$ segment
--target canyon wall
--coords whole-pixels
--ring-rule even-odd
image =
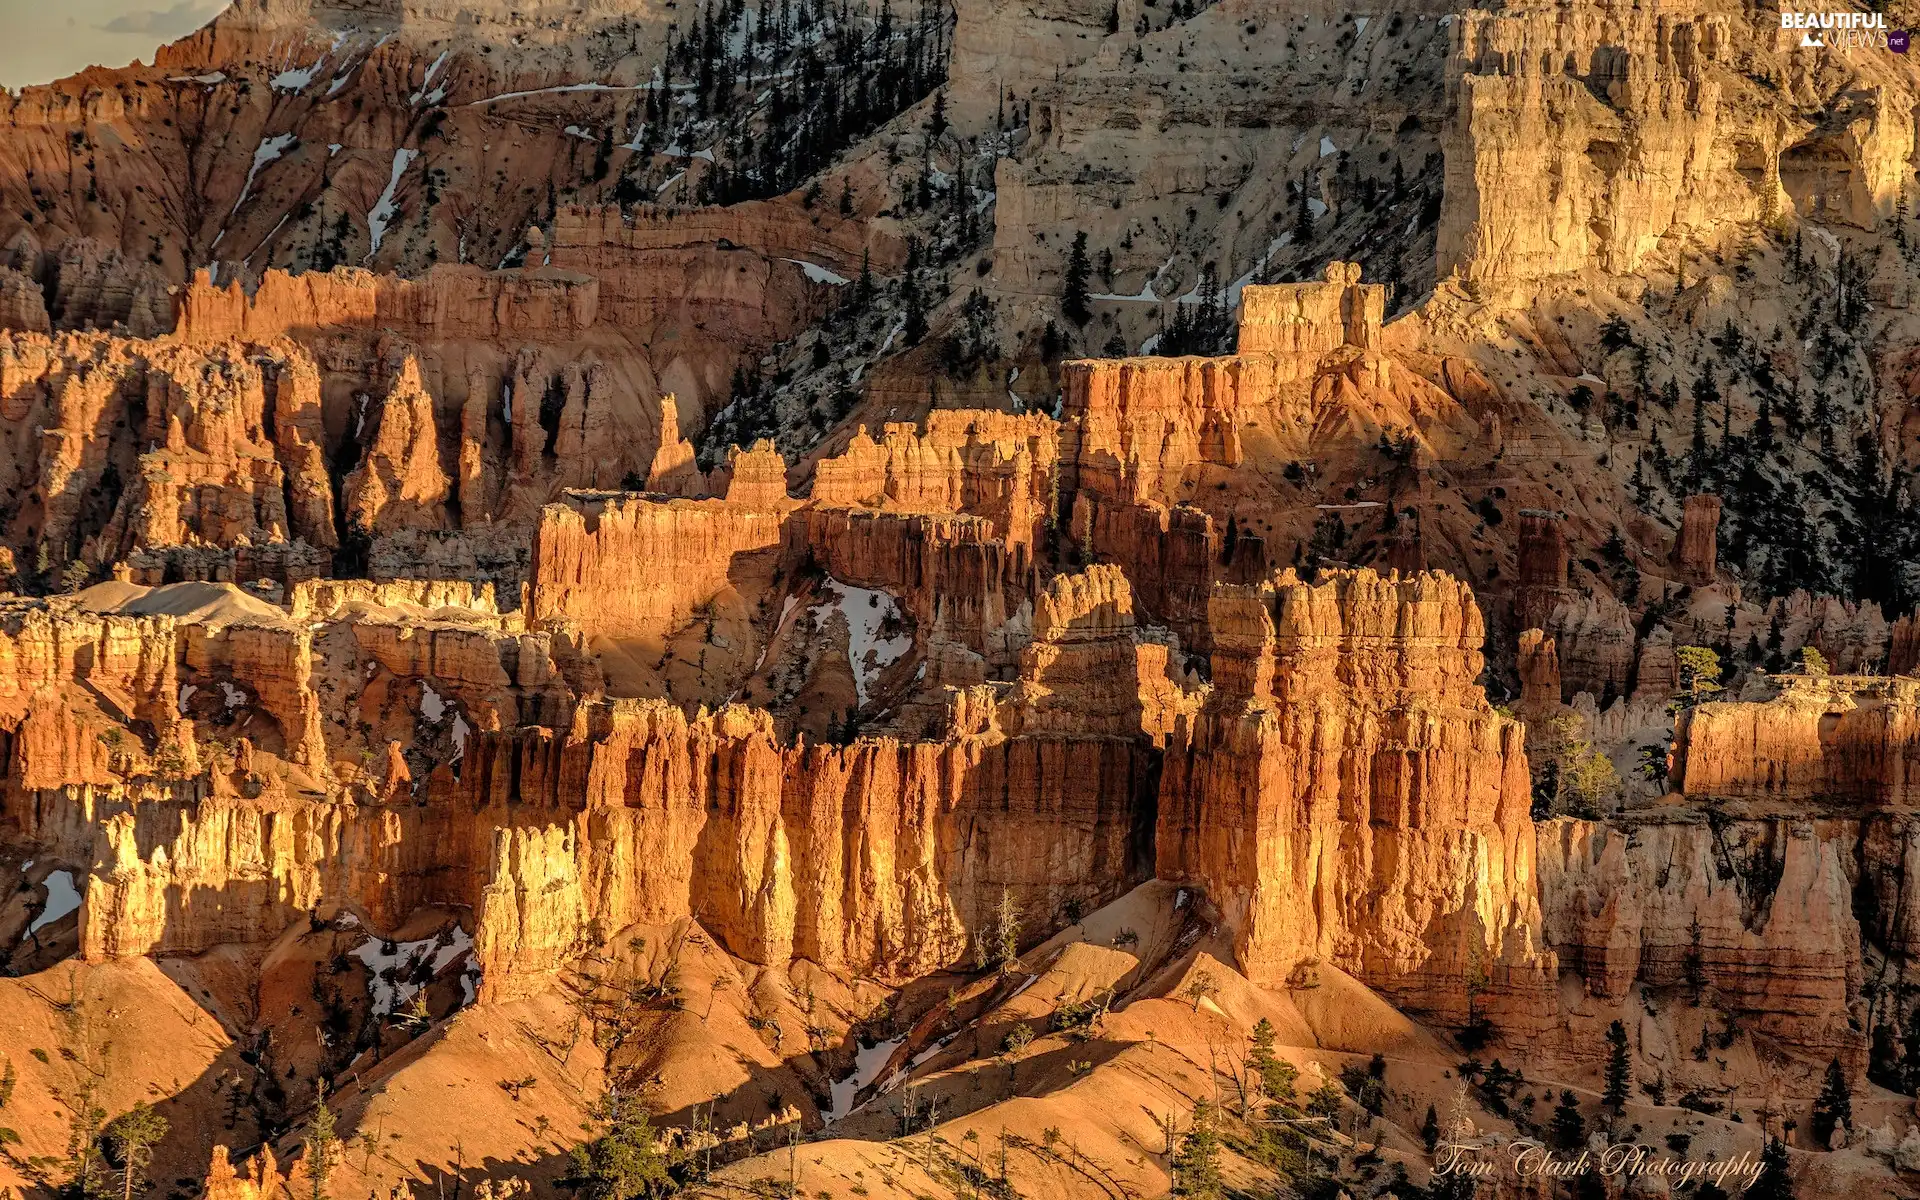
[[[1213,693],[1203,711],[1174,730],[1162,779],[1157,848],[1159,876],[1201,885],[1228,916],[1242,968],[1257,982],[1280,987],[1303,961],[1328,960],[1415,1011],[1455,1024],[1490,1015],[1510,1033],[1540,1032],[1552,1021],[1555,960],[1542,935],[1526,760],[1520,724],[1494,712],[1477,684],[1484,631],[1479,611],[1465,587],[1441,574],[1386,579],[1369,572],[1335,572],[1315,586],[1286,573],[1258,586],[1221,585],[1212,598]],[[1485,997],[1468,985],[1475,977],[1488,980]]]

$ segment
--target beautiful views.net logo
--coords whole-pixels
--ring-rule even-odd
[[[1816,12],[1781,11],[1781,29],[1801,32],[1799,45],[1804,48],[1880,48],[1903,54],[1909,49],[1909,33],[1905,30],[1888,30],[1884,13],[1848,11]]]

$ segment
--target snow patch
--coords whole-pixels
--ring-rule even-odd
[[[269,82],[270,87],[276,91],[297,93],[311,84],[317,76],[326,56],[324,54],[309,67],[303,68],[290,68],[273,77]]]
[[[444,700],[429,683],[423,682],[422,686],[423,692],[420,710],[423,717],[430,722],[438,722],[444,717],[446,705]]]
[[[373,1000],[373,1014],[378,1016],[391,1014],[412,999],[425,984],[419,980],[430,981],[472,948],[472,936],[456,926],[448,934],[412,941],[389,942],[372,937],[348,953],[370,969],[369,990]],[[390,954],[384,949],[388,945],[395,947]]]
[[[420,89],[409,97],[409,104],[416,107],[424,100],[435,103],[444,98],[446,93],[445,87],[433,88],[435,79],[451,53],[449,49],[443,51],[428,68],[424,75]]]
[[[402,176],[419,152],[413,149],[400,149],[395,152],[389,183],[368,215],[368,219],[371,247],[366,261],[371,262],[377,253],[389,225],[399,212],[394,196]]]
[[[1320,140],[1319,145],[1319,156],[1324,158],[1339,153],[1338,149],[1329,137],[1323,135]]]
[[[587,82],[503,93],[469,102],[466,106],[471,107],[536,95],[581,92],[602,92],[647,90],[649,85],[615,86],[597,82]]]
[[[45,907],[28,927],[28,933],[32,934],[77,910],[82,901],[71,872],[60,870],[50,873],[44,882],[49,895]]]
[[[215,71],[211,73],[191,76],[179,76],[169,77],[168,81],[178,83],[196,83],[211,86],[224,82],[227,78],[224,72]]]
[[[800,267],[811,282],[839,286],[848,284],[850,280],[818,264],[798,259],[783,259]]]
[[[1367,16],[1355,17],[1356,35],[1364,35],[1370,20]]]
[[[1317,220],[1325,215],[1328,210],[1328,206],[1321,198],[1311,196],[1308,200],[1308,208],[1313,218]]]
[[[455,751],[450,761],[459,762],[463,757],[467,742],[471,729],[460,713],[456,712],[454,718],[451,734],[455,747]]]
[[[257,175],[265,166],[279,158],[298,142],[297,136],[290,132],[263,139],[254,152],[250,169],[238,199],[229,214],[229,219],[239,211],[248,198]]]
[[[229,710],[245,705],[248,701],[246,692],[227,681],[222,680],[219,684],[223,697],[225,708]]]
[[[186,715],[188,711],[188,701],[197,690],[197,686],[192,684],[181,685],[178,696],[177,707],[181,715]]]
[[[856,687],[858,703],[863,706],[869,701],[869,683],[894,663],[912,647],[912,639],[895,599],[890,593],[853,587],[829,577],[820,588],[823,602],[814,606],[815,619],[822,621],[835,609],[841,614],[848,630],[848,655]],[[882,636],[882,629],[890,623],[898,631],[889,636]]]
[[[821,1114],[824,1121],[830,1124],[851,1113],[858,1092],[873,1081],[905,1039],[905,1035],[895,1039],[856,1049],[854,1071],[845,1079],[831,1084],[831,1099],[827,1110]]]

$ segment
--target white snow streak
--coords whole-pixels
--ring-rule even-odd
[[[369,213],[368,220],[371,245],[366,261],[370,262],[377,253],[390,223],[399,212],[394,196],[401,178],[407,168],[418,155],[419,151],[412,149],[400,149],[395,152],[389,183]]]

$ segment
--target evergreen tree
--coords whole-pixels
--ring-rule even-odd
[[[106,1135],[121,1161],[122,1181],[122,1200],[132,1200],[137,1183],[144,1183],[143,1171],[151,1156],[151,1148],[167,1135],[169,1122],[144,1102],[139,1102],[131,1110],[108,1125]]]
[[[315,1109],[305,1141],[305,1160],[311,1188],[309,1200],[329,1200],[329,1181],[339,1150],[335,1126],[335,1116],[326,1103],[326,1089],[323,1082],[318,1089]]]
[[[1585,1140],[1585,1121],[1580,1111],[1577,1096],[1570,1090],[1563,1090],[1551,1118],[1550,1128],[1555,1144],[1564,1149],[1575,1149],[1583,1145]]]
[[[649,1115],[637,1099],[609,1092],[597,1103],[592,1116],[605,1127],[598,1137],[572,1150],[569,1172],[561,1182],[581,1200],[647,1200],[668,1195],[676,1189],[664,1157],[657,1150]]]
[[[69,1174],[68,1193],[78,1200],[88,1200],[95,1195],[104,1166],[97,1145],[98,1137],[106,1112],[95,1102],[95,1083],[90,1072],[83,1072],[84,1078],[70,1102],[69,1137],[67,1145],[67,1163]]]
[[[1630,1094],[1631,1072],[1627,1035],[1623,1023],[1616,1019],[1611,1024],[1605,1037],[1609,1045],[1609,1054],[1605,1074],[1603,1103],[1614,1110],[1616,1114],[1621,1113]]]
[[[1812,1132],[1817,1145],[1823,1149],[1830,1144],[1836,1127],[1844,1127],[1851,1131],[1852,1123],[1851,1093],[1842,1067],[1835,1057],[1827,1069],[1822,1089],[1815,1101],[1812,1113]]]
[[[1435,1107],[1430,1102],[1420,1131],[1420,1135],[1429,1153],[1433,1152],[1438,1144],[1440,1131]]]
[[[1177,1183],[1174,1194],[1201,1200],[1215,1200],[1222,1195],[1223,1180],[1220,1169],[1220,1138],[1214,1127],[1214,1113],[1210,1102],[1201,1099],[1194,1107],[1191,1129],[1183,1140],[1173,1162]]]
[[[1719,390],[1714,378],[1711,363],[1706,363],[1693,385],[1692,396],[1694,403],[1693,421],[1686,478],[1689,491],[1699,491],[1714,477],[1713,468],[1706,431],[1706,409],[1719,398]]]
[[[1296,247],[1303,247],[1312,242],[1315,235],[1315,223],[1309,200],[1309,190],[1307,177],[1303,176],[1300,182],[1298,192],[1298,203],[1293,230],[1292,244]]]
[[[1743,1194],[1744,1200],[1798,1200],[1791,1178],[1788,1153],[1782,1142],[1769,1138],[1764,1146],[1760,1160],[1761,1172],[1752,1185]]]
[[[839,211],[842,216],[852,216],[854,212],[854,200],[850,177],[843,177],[843,187],[839,201]]]
[[[1091,265],[1087,250],[1087,234],[1077,231],[1071,247],[1065,274],[1065,287],[1061,307],[1062,313],[1077,325],[1085,326],[1091,318],[1088,286],[1091,274]]]

